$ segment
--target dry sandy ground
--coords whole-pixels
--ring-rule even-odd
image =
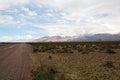
[[[29,75],[30,77],[30,72],[32,68],[32,63],[30,58],[29,55],[30,54],[32,49],[31,49],[30,45],[26,44],[6,44],[8,45],[0,46],[0,80],[28,80]]]

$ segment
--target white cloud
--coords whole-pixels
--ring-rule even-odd
[[[29,3],[31,1],[29,0],[0,0],[0,10],[4,10],[10,8],[12,6],[22,6]]]
[[[0,24],[7,24],[5,23],[9,24],[13,24],[14,22],[14,18],[12,16],[2,15],[4,16],[0,16]]]
[[[74,17],[85,17],[90,15],[91,16],[97,13],[106,11],[109,12],[115,13],[119,11],[119,5],[120,1],[118,0],[113,0],[115,1],[111,0],[105,0],[107,1],[103,0],[51,0],[53,1],[47,0],[34,0],[34,3],[38,5],[43,5],[47,7],[48,6],[50,8],[57,10],[61,10],[67,13],[69,16]]]
[[[48,12],[46,15],[46,16],[51,17],[55,16],[54,15],[54,14]]]
[[[90,34],[105,33],[111,33],[112,34],[120,32],[120,27],[113,26],[115,25],[110,26],[107,24],[99,24],[93,23],[90,23],[86,24],[73,24],[75,25],[67,24],[47,24],[43,25],[39,24],[38,25],[34,24],[32,25],[38,28],[42,28],[48,31],[50,37],[51,36],[58,36],[56,35],[65,36],[73,36],[83,34]],[[89,27],[87,26],[90,25]]]
[[[107,33],[115,33],[120,32],[120,27],[119,29],[120,21],[120,4],[119,6],[120,1],[118,0],[55,0],[51,1],[47,0],[37,0],[33,1],[37,3],[34,4],[43,5],[50,8],[51,9],[55,10],[59,10],[63,12],[61,18],[63,19],[59,19],[55,21],[59,24],[56,25],[56,24],[49,25],[49,24],[45,26],[49,33],[53,35],[62,34],[67,34],[68,31],[68,35],[77,34],[76,29],[80,29],[80,34],[85,32],[90,33],[102,33],[100,32]],[[106,17],[98,18],[94,17],[99,14],[103,14],[105,13],[109,15]],[[74,21],[71,23],[66,25],[69,26],[69,28],[63,25],[65,25],[65,24],[62,23],[68,23],[67,20]],[[48,26],[52,26],[53,27],[48,27]],[[80,22],[83,21],[85,22]],[[60,23],[61,21],[61,25]],[[61,28],[62,26],[62,30]]]
[[[11,16],[0,16],[0,24],[10,23],[12,24],[16,24],[16,23],[20,25],[22,24],[25,25],[29,25],[47,30],[50,36],[58,35],[67,36],[71,36],[80,34],[93,33],[91,34],[98,33],[116,33],[120,32],[120,0],[51,0],[11,0],[0,0],[0,10],[8,8],[12,6],[20,6],[20,10],[24,11],[26,13],[18,13],[19,18],[20,16],[19,21],[15,21],[13,17]],[[31,5],[37,7],[35,11],[33,11],[28,7],[30,6],[31,8]],[[96,17],[97,15],[101,15],[103,14],[108,14],[108,16]],[[51,21],[51,24],[50,22],[46,23],[45,20],[46,19],[50,19],[47,21]],[[27,32],[30,33],[36,34],[35,31]],[[58,16],[54,16],[58,14],[61,14]],[[42,22],[42,20],[41,16],[44,18]],[[37,23],[38,22],[41,22],[43,24]],[[36,16],[37,17],[33,19],[34,16]],[[31,20],[36,20],[36,22],[35,22]],[[55,23],[52,23],[52,19],[54,22]],[[23,6],[27,4],[28,6]],[[39,10],[42,8],[43,8],[43,10]],[[55,18],[55,22],[53,19]],[[16,9],[15,13],[17,11]],[[48,9],[50,10],[45,10]],[[43,17],[44,16],[46,17]],[[39,20],[40,18],[40,21]]]
[[[16,42],[23,41],[29,41],[34,38],[30,35],[26,35],[22,36],[17,35],[15,36],[1,36],[0,42],[8,42],[9,41],[14,42],[18,41]]]
[[[27,14],[28,16],[32,17],[33,16],[37,16],[37,13],[33,11],[32,11],[28,8],[22,8],[22,10],[24,10]]]

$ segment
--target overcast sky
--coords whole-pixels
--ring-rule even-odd
[[[0,41],[27,41],[36,38],[46,36],[73,36],[81,34],[88,34],[105,33],[109,33],[113,34],[118,33],[120,32],[120,0],[0,0]]]

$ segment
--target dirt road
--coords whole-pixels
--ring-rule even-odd
[[[7,44],[9,45],[1,46],[0,47],[0,80],[28,80],[29,75],[30,77],[30,72],[32,68],[32,64],[29,54],[30,54],[32,49],[31,49],[30,45],[26,44]]]

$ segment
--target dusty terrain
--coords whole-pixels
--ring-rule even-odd
[[[27,44],[0,44],[0,80],[28,80],[29,76],[30,76],[30,72],[32,68],[32,63],[30,58],[29,55],[31,53],[31,49],[29,45]]]
[[[16,44],[18,43],[10,44],[0,44],[0,80],[33,80],[31,79],[39,80],[120,80],[120,42],[97,42],[73,43],[75,42],[66,43],[62,42],[64,43],[32,43],[24,44],[26,43]]]
[[[66,43],[62,42],[64,43],[34,43],[30,44],[33,46],[33,53],[32,55],[34,60],[37,65],[40,65],[40,68],[47,68],[47,73],[45,70],[38,70],[38,72],[37,77],[35,74],[35,79],[38,80],[120,80],[120,42],[91,42],[71,43]],[[42,77],[42,76],[47,74],[47,76],[50,72],[51,75],[51,73],[56,74],[52,77],[54,77],[54,79],[42,79],[46,77]],[[46,73],[46,74],[43,74],[43,71]]]

